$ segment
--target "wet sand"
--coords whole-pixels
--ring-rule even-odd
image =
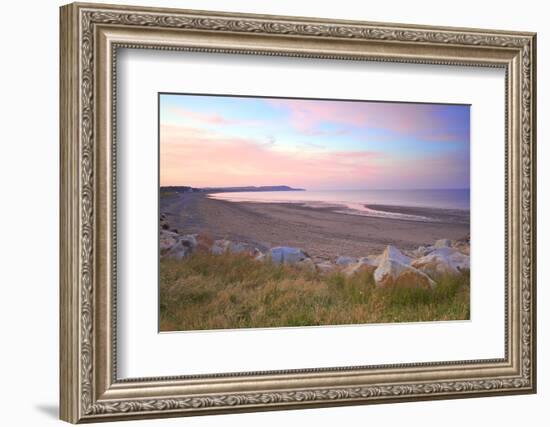
[[[170,229],[175,229],[180,233],[196,233],[206,235],[214,239],[226,238],[235,241],[251,243],[264,250],[276,246],[287,246],[298,247],[304,250],[314,259],[333,259],[340,254],[359,257],[379,253],[387,245],[391,244],[403,250],[412,250],[421,245],[428,245],[441,238],[462,239],[470,233],[469,215],[466,211],[374,205],[367,205],[372,209],[423,216],[433,218],[433,221],[417,221],[363,216],[340,212],[334,207],[313,208],[291,203],[273,203],[233,202],[209,199],[205,193],[171,193],[161,195],[160,204],[160,212],[165,214],[167,223]]]

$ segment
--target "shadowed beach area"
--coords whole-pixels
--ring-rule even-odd
[[[470,234],[469,211],[457,210],[371,205],[367,207],[380,211],[409,214],[431,218],[431,221],[418,221],[364,216],[343,212],[338,208],[331,206],[314,208],[292,203],[233,202],[208,198],[207,193],[183,193],[169,192],[160,194],[160,213],[165,215],[168,227],[181,233],[195,233],[208,236],[214,239],[226,239],[249,243],[263,250],[277,246],[289,246],[301,248],[316,260],[328,260],[342,254],[358,257],[379,252],[388,245],[394,245],[403,250],[411,250],[443,238],[457,240]]]

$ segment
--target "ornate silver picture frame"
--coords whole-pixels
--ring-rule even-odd
[[[536,98],[536,37],[534,33],[329,20],[76,3],[61,7],[60,120],[61,155],[60,254],[60,418],[72,423],[269,410],[531,393],[536,392]],[[117,302],[116,117],[117,51],[124,48],[312,58],[458,66],[498,67],[505,71],[505,141],[501,144],[505,153],[505,254],[504,358],[495,359],[335,367],[166,377],[120,379],[117,374]]]

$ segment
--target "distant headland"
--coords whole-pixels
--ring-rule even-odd
[[[273,186],[253,186],[219,187],[209,187],[199,188],[187,186],[160,186],[160,192],[177,192],[181,193],[192,192],[215,193],[228,192],[255,192],[278,191],[305,191],[305,189],[299,188],[295,188],[285,185],[277,185]]]

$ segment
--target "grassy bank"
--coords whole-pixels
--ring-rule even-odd
[[[372,274],[365,272],[349,277],[336,273],[325,275],[289,266],[279,266],[268,263],[260,263],[244,256],[230,255],[217,256],[199,252],[182,261],[163,259],[160,264],[160,331],[235,328],[300,326],[447,320],[458,320],[469,319],[469,273],[440,279],[435,290],[411,289],[376,289]]]

